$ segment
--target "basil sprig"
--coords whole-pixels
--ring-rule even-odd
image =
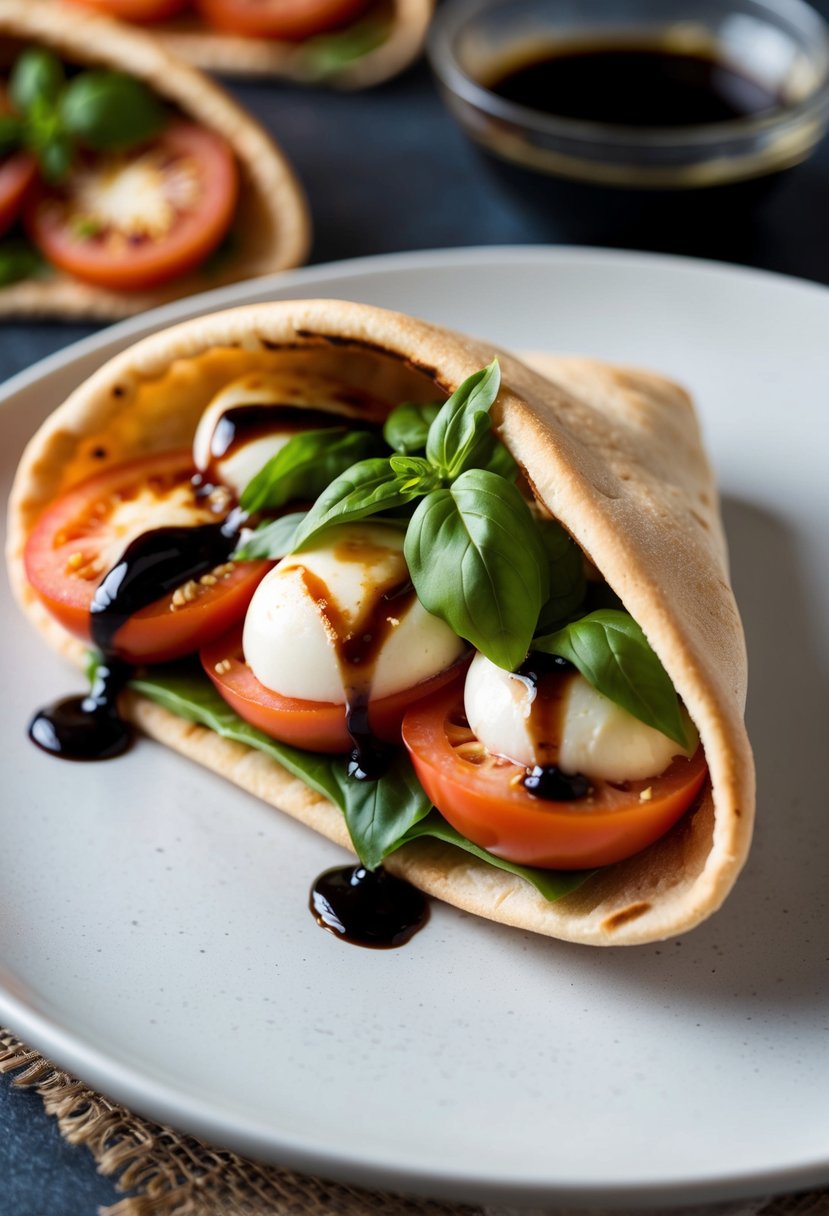
[[[156,95],[141,81],[124,72],[97,69],[80,72],[67,81],[62,63],[51,51],[31,47],[20,55],[12,70],[9,83],[9,96],[14,112],[0,122],[0,150],[6,152],[23,147],[35,153],[43,177],[50,182],[59,182],[69,171],[77,146],[99,152],[124,150],[154,136],[166,123],[166,112]]]
[[[555,632],[536,638],[532,644],[534,650],[561,656],[573,663],[594,688],[646,724],[661,732],[685,749],[690,743],[681,714],[679,700],[670,679],[639,626],[627,612],[611,609],[600,609],[567,624]]]

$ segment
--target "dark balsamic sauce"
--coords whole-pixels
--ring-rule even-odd
[[[118,714],[117,699],[131,673],[131,667],[117,656],[117,632],[133,614],[190,580],[197,578],[226,561],[237,543],[238,533],[245,516],[235,510],[223,522],[192,527],[165,527],[146,532],[128,545],[121,558],[105,575],[95,591],[91,607],[91,639],[105,658],[95,673],[92,689],[86,696],[71,697],[39,710],[30,723],[28,735],[36,745],[53,755],[72,760],[94,760],[111,758],[123,753],[131,743],[131,729]]]
[[[212,459],[219,460],[229,455],[242,446],[277,431],[285,432],[348,426],[349,418],[328,411],[311,409],[287,404],[247,404],[228,409],[221,416],[212,435],[210,449]]]
[[[87,695],[66,698],[41,709],[34,716],[29,727],[29,737],[41,749],[64,759],[75,760],[104,760],[122,755],[130,746],[132,739],[131,727],[120,717],[117,708],[117,697],[129,678],[130,667],[116,659],[102,662],[96,670],[91,689]]]
[[[609,125],[635,127],[679,127],[724,122],[771,111],[782,104],[781,96],[716,55],[676,50],[667,45],[630,45],[609,43],[541,51],[525,59],[502,65],[485,83],[490,90],[506,100],[554,116]]]
[[[319,876],[311,888],[309,905],[318,924],[343,940],[352,944],[379,949],[399,947],[409,941],[428,921],[429,905],[423,894],[406,881],[396,878],[381,868],[373,871],[358,865],[327,870]]]
[[[534,737],[536,756],[549,756],[549,762],[535,765],[524,777],[522,783],[527,792],[538,799],[558,802],[579,800],[587,797],[591,787],[588,778],[581,774],[569,774],[562,771],[557,764],[562,722],[562,701],[571,677],[576,670],[573,664],[564,657],[540,652],[531,652],[515,673],[534,684],[537,697],[528,723]]]

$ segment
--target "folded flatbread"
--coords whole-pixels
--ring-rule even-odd
[[[493,347],[396,313],[339,301],[302,301],[249,307],[203,317],[149,337],[103,366],[48,419],[24,453],[12,494],[7,556],[15,594],[39,630],[61,651],[79,661],[83,650],[44,612],[25,581],[21,557],[26,538],[45,505],[69,486],[102,467],[101,447],[109,463],[190,443],[201,412],[220,386],[246,372],[284,368],[298,376],[322,373],[392,404],[449,393],[498,353],[503,385],[492,412],[499,433],[525,472],[537,496],[569,531],[643,629],[697,725],[712,777],[698,807],[646,852],[598,872],[573,894],[551,904],[526,883],[436,841],[419,841],[390,856],[386,866],[431,894],[484,917],[556,937],[591,944],[632,944],[656,940],[688,929],[719,907],[737,876],[749,847],[754,803],[754,772],[743,720],[747,662],[741,625],[728,580],[726,554],[714,486],[691,403],[681,388],[653,373],[611,367],[587,359],[536,357],[544,375]],[[173,717],[156,705],[132,695],[127,711],[146,732],[343,844],[349,843],[342,813],[266,757]]]
[[[353,58],[328,64],[323,48],[332,36],[326,34],[300,42],[240,36],[214,29],[196,17],[186,16],[152,26],[156,36],[173,51],[198,67],[234,76],[267,75],[307,83],[323,82],[343,89],[359,89],[375,85],[399,73],[413,61],[421,51],[434,6],[434,0],[374,0],[368,10],[355,24],[367,32],[376,31],[367,49]]]
[[[195,292],[296,266],[304,260],[310,243],[310,222],[305,196],[287,160],[268,133],[212,81],[161,46],[150,35],[81,9],[57,13],[54,0],[2,0],[0,7],[0,62],[8,69],[22,49],[35,44],[50,48],[69,65],[105,67],[125,71],[146,82],[162,100],[175,106],[185,116],[223,136],[235,152],[241,175],[241,190],[226,249],[212,263],[157,289],[137,292],[118,292],[83,283],[57,270],[0,288],[0,316],[45,316],[107,320],[120,318]]]

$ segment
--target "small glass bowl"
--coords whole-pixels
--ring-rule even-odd
[[[732,184],[779,173],[805,159],[824,134],[829,116],[829,31],[819,15],[801,0],[450,0],[436,12],[428,42],[429,58],[451,112],[473,139],[503,161],[558,178],[620,191],[686,191]],[[716,58],[768,88],[781,104],[760,114],[715,123],[678,127],[626,127],[555,116],[506,101],[485,86],[506,64],[564,49],[616,43],[646,45]]]

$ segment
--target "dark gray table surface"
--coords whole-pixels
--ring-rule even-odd
[[[546,208],[530,205],[495,173],[460,133],[445,112],[426,68],[422,66],[368,94],[345,95],[266,84],[233,86],[232,91],[275,134],[296,167],[309,195],[315,229],[312,262],[412,249],[435,249],[462,245],[562,243],[573,236]],[[683,224],[657,230],[609,234],[597,225],[580,232],[581,243],[627,245],[717,257],[829,283],[829,142],[814,157],[784,178],[761,206],[741,212],[736,221],[691,215]],[[117,1201],[112,1182],[97,1176],[88,1151],[65,1145],[35,1094],[14,1089],[8,1078],[0,1078],[0,1216],[93,1216],[98,1206]],[[0,380],[95,330],[95,326],[26,323],[0,327]],[[828,17],[829,0],[815,4]]]

